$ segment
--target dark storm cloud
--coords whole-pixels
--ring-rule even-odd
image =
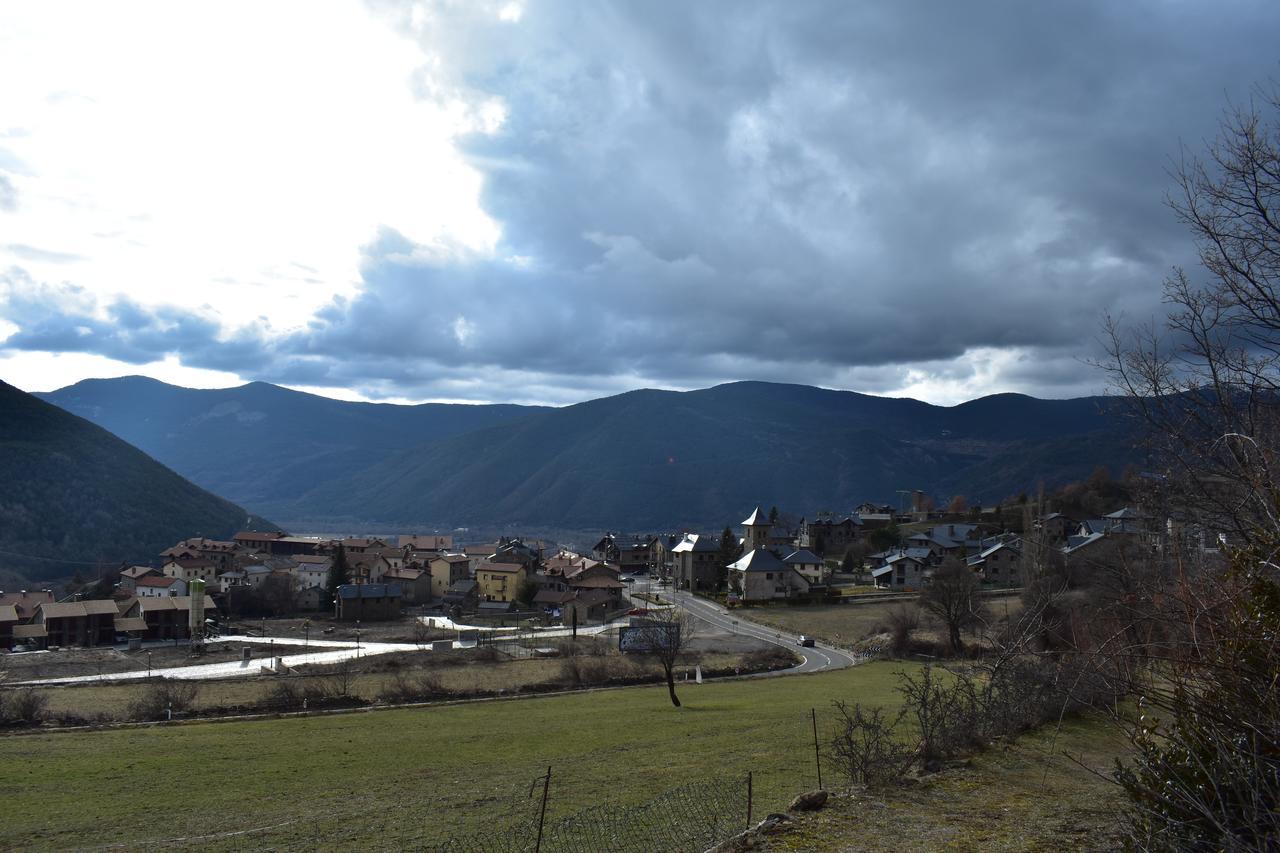
[[[471,4],[439,10],[426,32],[402,24],[452,76],[424,79],[423,90],[503,99],[507,118],[499,133],[467,139],[466,153],[485,176],[484,207],[504,229],[497,258],[460,258],[413,245],[390,229],[366,249],[361,293],[332,303],[301,330],[272,338],[247,329],[231,340],[206,322],[128,306],[99,309],[100,325],[49,317],[5,342],[10,348],[103,347],[140,359],[148,349],[179,353],[184,362],[294,384],[351,386],[372,394],[565,401],[647,384],[689,387],[738,378],[774,379],[888,392],[923,376],[943,385],[987,378],[999,387],[1058,396],[1098,389],[1103,379],[1090,365],[1104,313],[1144,320],[1160,312],[1159,285],[1171,266],[1194,262],[1188,237],[1164,205],[1169,158],[1214,136],[1225,96],[1243,102],[1251,84],[1274,73],[1280,6],[1270,2],[1204,7],[1148,3],[687,4],[531,3],[518,23],[500,22]],[[982,363],[975,352],[1011,353]]]

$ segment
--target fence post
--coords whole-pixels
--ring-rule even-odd
[[[537,839],[535,849],[535,853],[540,853],[541,844],[543,837],[544,824],[549,792],[549,785],[552,769],[550,765],[544,778],[544,788],[540,812]]]
[[[822,787],[822,783],[819,742],[816,721],[816,709],[811,708],[811,715],[813,730],[815,753],[815,760],[817,769],[818,787],[820,790]]]
[[[753,793],[753,772],[749,770],[747,780],[747,803],[746,826],[750,828],[752,821]]]

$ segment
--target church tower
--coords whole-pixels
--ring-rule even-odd
[[[752,514],[742,522],[744,529],[744,551],[748,552],[758,549],[767,548],[767,535],[771,525],[767,516],[761,512],[760,508],[756,507]]]

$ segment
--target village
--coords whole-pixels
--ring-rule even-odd
[[[222,625],[238,620],[243,623],[292,618],[366,626],[438,614],[444,624],[519,625],[584,627],[644,616],[646,606],[661,604],[663,592],[691,593],[737,609],[773,604],[822,604],[853,600],[868,593],[916,593],[928,586],[935,570],[946,560],[961,560],[986,590],[1017,590],[1025,579],[1032,550],[1061,561],[1101,556],[1108,545],[1140,541],[1148,548],[1156,541],[1151,522],[1125,506],[1100,518],[1072,519],[1057,512],[1031,517],[1029,533],[1000,529],[979,509],[957,521],[955,513],[932,512],[920,502],[907,514],[884,505],[864,504],[846,514],[820,513],[789,525],[775,508],[766,514],[758,507],[741,522],[741,535],[692,532],[640,536],[606,533],[585,553],[508,536],[492,543],[458,545],[446,534],[331,539],[291,536],[281,532],[242,531],[226,541],[192,537],[163,551],[152,566],[126,566],[92,587],[59,598],[50,590],[0,591],[0,648],[16,651],[183,641],[217,633]]]

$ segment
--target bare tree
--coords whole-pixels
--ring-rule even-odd
[[[961,654],[964,648],[960,632],[981,622],[981,606],[978,581],[972,570],[961,560],[949,557],[936,569],[930,582],[919,598],[920,607],[943,622],[948,632],[949,643],[954,654]]]
[[[1164,479],[1159,501],[1243,542],[1251,542],[1258,529],[1276,530],[1280,523],[1272,496],[1277,486],[1273,452],[1277,445],[1277,393],[1280,389],[1280,122],[1280,90],[1259,90],[1249,108],[1231,108],[1224,117],[1221,135],[1203,158],[1184,156],[1173,172],[1177,190],[1168,203],[1195,238],[1206,279],[1198,282],[1184,270],[1177,268],[1164,285],[1165,301],[1171,308],[1167,327],[1126,330],[1109,320],[1107,330],[1111,353],[1105,368],[1144,426]],[[1272,113],[1269,125],[1259,109]]]
[[[693,637],[693,622],[685,611],[677,607],[651,610],[642,625],[632,635],[632,642],[635,649],[653,658],[661,665],[668,688],[671,701],[674,706],[680,707],[681,703],[676,693],[674,677],[675,667]]]
[[[1280,663],[1280,491],[1276,468],[1280,431],[1280,89],[1258,90],[1247,108],[1233,107],[1224,114],[1220,136],[1203,158],[1184,156],[1173,172],[1177,189],[1169,204],[1195,238],[1204,276],[1176,269],[1163,288],[1171,313],[1167,326],[1128,331],[1108,322],[1111,379],[1145,429],[1157,478],[1147,499],[1164,525],[1149,549],[1154,568],[1134,564],[1104,579],[1115,587],[1108,596],[1125,605],[1097,650],[1110,659],[1139,660],[1136,676],[1146,675],[1137,724],[1130,730],[1135,759],[1117,775],[1129,796],[1128,816],[1133,845],[1140,849],[1274,849],[1280,845]],[[1203,547],[1224,552],[1224,567],[1200,558]]]

